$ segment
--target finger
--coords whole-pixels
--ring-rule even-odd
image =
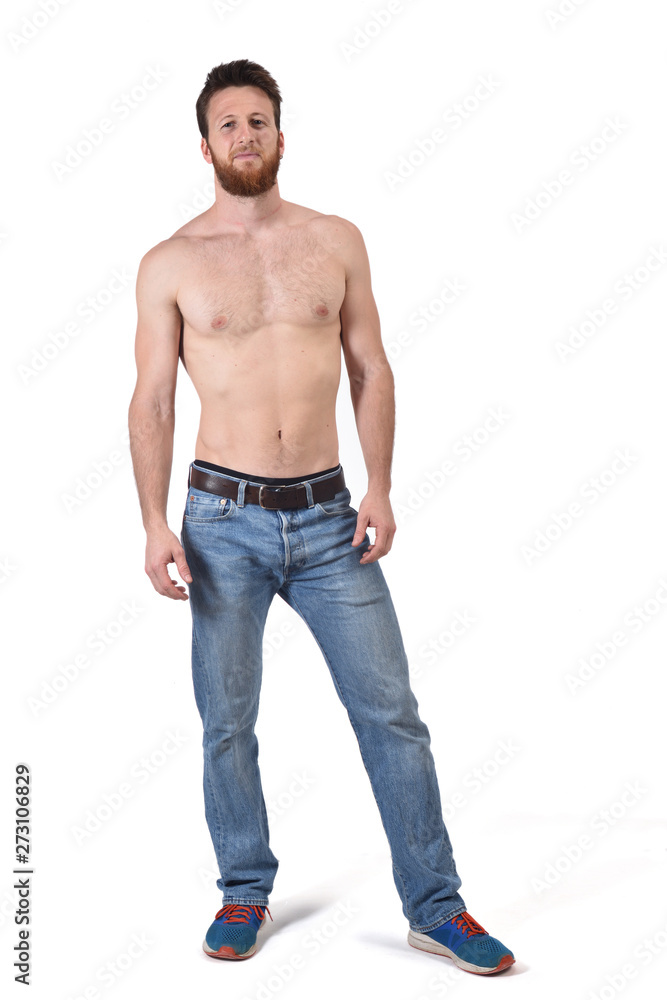
[[[375,530],[375,543],[374,548],[378,550],[376,558],[378,558],[386,553],[389,548],[389,531],[387,527],[383,526],[378,526]]]
[[[180,595],[175,590],[175,583],[169,576],[166,563],[163,563],[158,566],[153,568],[149,571],[149,575],[157,592],[163,596],[180,599]]]
[[[356,530],[351,543],[352,546],[356,546],[360,544],[363,540],[365,536],[367,527],[368,525],[368,521],[364,522],[358,519],[357,524]]]
[[[182,563],[177,561],[176,565],[180,576],[184,580],[188,583],[192,583],[192,576],[189,569],[187,564],[183,559]]]
[[[365,564],[372,563],[378,560],[381,554],[379,551],[376,551],[377,547],[375,545],[371,545],[363,554],[360,560],[360,563]]]
[[[376,561],[389,552],[392,546],[393,537],[395,530],[388,527],[375,526],[375,541],[366,551],[359,562],[372,562]]]
[[[184,551],[181,549],[172,553],[174,558],[178,572],[182,579],[189,583],[192,583],[192,577],[185,556]]]
[[[185,591],[185,588],[176,584],[176,581],[170,579],[170,583],[171,587],[169,591],[166,596],[178,600],[187,600],[188,597]]]

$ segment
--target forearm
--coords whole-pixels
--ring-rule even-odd
[[[167,526],[167,502],[173,455],[173,443],[175,422],[173,409],[163,414],[157,406],[132,401],[128,417],[130,437],[130,449],[144,527],[147,532],[157,527]]]
[[[391,486],[391,468],[395,428],[395,405],[393,372],[386,361],[352,382],[351,391],[352,401],[360,443],[368,475],[368,487],[370,492],[375,491],[389,493]]]

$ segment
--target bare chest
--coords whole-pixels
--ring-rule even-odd
[[[345,292],[345,269],[335,234],[324,235],[298,230],[270,239],[223,237],[212,240],[195,241],[185,261],[179,287],[178,302],[185,324],[196,337],[233,342],[245,340],[258,330],[280,324],[315,329],[321,327],[330,330],[337,323]]]

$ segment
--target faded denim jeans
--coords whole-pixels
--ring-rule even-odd
[[[442,810],[428,728],[418,714],[418,703],[410,687],[408,662],[392,599],[379,562],[361,565],[359,559],[371,542],[367,533],[361,545],[351,547],[357,516],[347,487],[323,503],[314,503],[307,484],[308,507],[272,511],[242,500],[247,480],[228,476],[241,484],[237,500],[188,487],[180,537],[193,578],[189,588],[192,623],[192,669],[195,699],[203,724],[203,781],[205,814],[220,872],[217,884],[226,903],[267,905],[279,862],[269,847],[269,830],[258,762],[258,742],[254,730],[259,708],[264,627],[271,602],[277,593],[305,622],[321,651],[354,731],[390,847],[394,881],[411,929],[425,933],[466,909]],[[305,484],[337,474],[313,475]]]

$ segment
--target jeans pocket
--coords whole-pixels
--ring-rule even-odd
[[[332,516],[350,514],[354,514],[358,513],[350,506],[351,494],[349,489],[345,488],[340,491],[332,498],[315,504],[319,511],[328,516]]]
[[[229,497],[222,497],[190,487],[188,493],[185,505],[183,519],[185,523],[205,523],[225,520],[233,516],[237,510],[237,503]]]

